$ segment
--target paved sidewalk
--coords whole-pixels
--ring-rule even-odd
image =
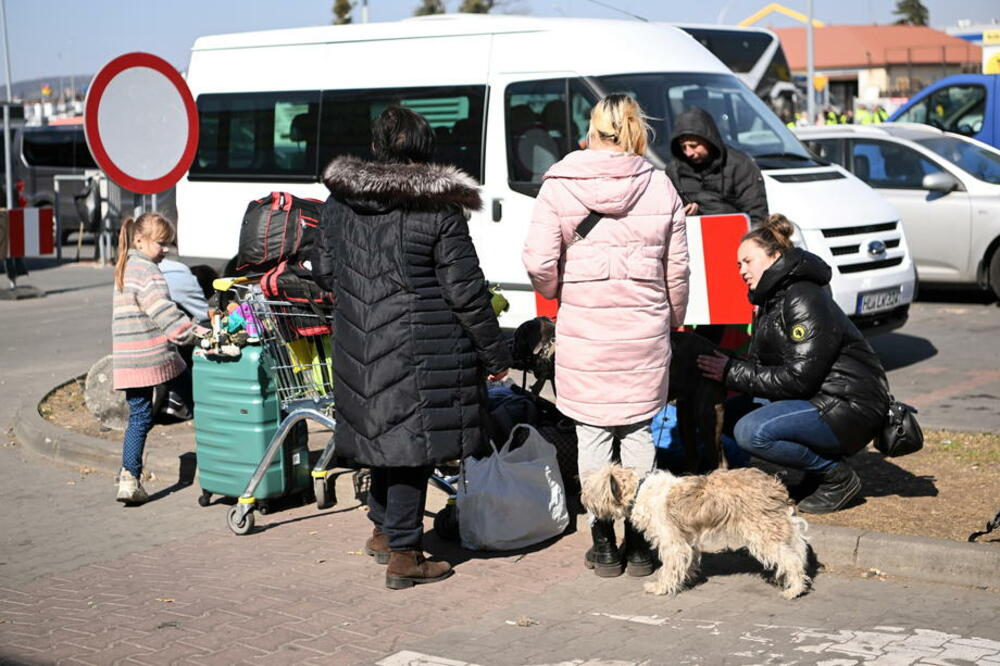
[[[599,579],[581,566],[587,535],[577,532],[533,552],[499,556],[464,552],[429,535],[425,544],[430,551],[457,563],[455,577],[443,583],[399,592],[384,589],[384,569],[359,551],[371,525],[352,499],[322,513],[308,506],[260,517],[261,531],[240,538],[225,529],[225,503],[199,510],[218,526],[122,557],[21,583],[0,585],[0,664],[388,664],[458,665],[601,664],[859,664],[913,664],[1000,663],[1000,596],[990,591],[865,578],[838,568],[820,572],[812,593],[792,602],[781,599],[753,561],[738,555],[705,555],[705,581],[674,598],[646,596],[640,578]],[[346,475],[340,483],[341,498],[349,497]],[[128,512],[138,517],[154,504]]]

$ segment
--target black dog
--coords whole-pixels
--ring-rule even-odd
[[[673,332],[671,336],[672,358],[669,377],[669,400],[676,400],[678,425],[684,449],[685,471],[692,473],[714,469],[727,469],[721,441],[726,390],[722,384],[704,377],[697,365],[697,355],[710,355],[715,351],[733,355],[703,337],[688,332]],[[521,324],[515,331],[512,345],[513,367],[531,373],[536,378],[531,390],[537,395],[546,381],[552,381],[555,393],[554,368],[555,323],[547,317],[537,317]],[[710,448],[710,457],[702,464],[698,439],[699,432]]]
[[[669,376],[669,391],[668,400],[676,400],[678,425],[684,449],[685,471],[691,473],[728,468],[721,441],[723,426],[724,408],[727,391],[722,383],[704,377],[697,365],[697,356],[710,355],[717,351],[732,356],[732,352],[721,348],[705,338],[690,332],[671,332],[672,357]],[[698,445],[699,433],[709,448],[709,458],[702,462]]]

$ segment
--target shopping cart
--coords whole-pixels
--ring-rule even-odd
[[[227,524],[234,533],[245,536],[254,527],[254,512],[258,507],[255,492],[294,426],[310,419],[335,432],[331,338],[331,319],[329,314],[287,301],[271,300],[264,296],[259,284],[247,278],[219,278],[212,284],[220,295],[220,310],[224,312],[231,301],[244,306],[245,331],[250,338],[257,338],[267,356],[267,362],[272,372],[278,400],[283,417],[244,491],[227,515]],[[334,455],[335,437],[331,436],[311,472],[317,505],[326,509],[332,498],[329,467]],[[212,320],[214,347],[208,353],[225,353],[220,313]]]

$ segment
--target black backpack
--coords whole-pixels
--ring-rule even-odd
[[[240,232],[239,247],[235,269],[239,274],[264,272],[297,255],[307,257],[313,245],[315,233],[320,221],[323,202],[315,199],[299,198],[285,192],[272,192],[270,195],[250,202],[244,215]]]

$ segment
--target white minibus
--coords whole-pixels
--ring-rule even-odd
[[[913,295],[913,269],[896,211],[876,193],[840,167],[815,160],[755,94],[686,32],[661,24],[605,20],[463,15],[444,15],[386,23],[306,28],[202,37],[193,46],[187,81],[196,99],[200,117],[200,141],[194,165],[177,187],[179,249],[183,257],[229,259],[236,254],[241,217],[248,201],[276,189],[324,199],[328,193],[318,179],[325,165],[336,155],[370,156],[370,122],[389,104],[403,104],[427,116],[437,135],[436,160],[459,166],[481,182],[485,207],[468,221],[487,279],[502,286],[512,306],[500,322],[510,328],[548,307],[533,293],[519,257],[543,173],[565,154],[582,146],[592,103],[611,91],[634,94],[653,120],[656,135],[647,157],[661,168],[667,158],[673,118],[690,106],[701,106],[713,115],[727,143],[754,156],[764,173],[771,211],[784,213],[798,225],[797,241],[833,266],[832,292],[839,305],[870,333],[902,326]],[[888,248],[873,256],[868,250],[877,239]]]

